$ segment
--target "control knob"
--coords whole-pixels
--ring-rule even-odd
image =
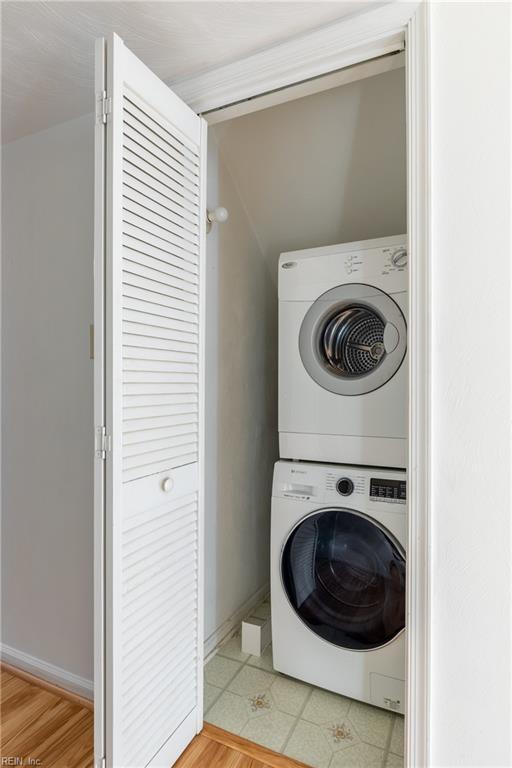
[[[391,257],[391,262],[394,266],[399,267],[406,267],[408,259],[407,258],[407,251],[405,247],[399,247],[392,252]]]
[[[342,477],[337,481],[336,488],[339,494],[343,496],[347,496],[351,495],[354,489],[354,485],[351,479],[346,477]]]

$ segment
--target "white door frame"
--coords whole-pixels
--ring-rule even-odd
[[[429,174],[430,152],[429,123],[429,4],[422,2],[392,2],[362,12],[238,61],[172,84],[173,90],[199,114],[215,110],[398,50],[406,42],[408,182],[408,233],[410,258],[409,281],[409,404],[410,417],[409,438],[409,519],[407,593],[408,656],[407,665],[406,765],[410,767],[429,766],[430,596],[430,428],[430,354],[431,322],[429,313],[431,261],[430,257],[431,227]]]

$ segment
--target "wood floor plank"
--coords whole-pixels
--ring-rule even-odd
[[[309,768],[304,764],[237,736],[217,728],[209,724],[205,724],[203,731],[198,735],[176,763],[175,768],[218,768]]]
[[[21,680],[14,677],[12,677],[4,683],[2,683],[1,693],[2,707],[4,710],[7,708],[12,697],[21,695],[29,690],[28,684]]]
[[[33,720],[28,722],[25,727],[12,738],[1,745],[3,754],[17,757],[26,761],[30,758],[41,760],[41,764],[45,766],[57,765],[61,768],[63,764],[60,760],[62,754],[74,744],[78,738],[82,738],[86,732],[90,733],[93,726],[91,714],[89,710],[73,704],[66,700],[58,700]]]
[[[42,768],[93,768],[93,742],[94,720],[92,711],[44,686],[39,687],[30,680],[24,679],[4,670],[1,677],[1,709],[0,754],[5,758],[9,757],[27,761],[29,757],[41,761]],[[305,765],[208,724],[204,730],[196,737],[176,763],[174,768],[304,768]]]
[[[54,684],[36,677],[24,670],[18,669],[2,661],[0,664],[0,668],[4,671],[13,675],[19,680],[20,679],[28,683],[49,691],[54,694],[93,711],[94,704],[92,699],[88,699],[73,692],[64,689]]]
[[[29,725],[35,721],[46,711],[57,703],[58,699],[48,692],[31,687],[25,696],[10,700],[10,707],[2,707],[2,741],[4,745],[13,740],[17,735],[22,733]]]
[[[238,751],[271,768],[310,768],[305,764],[294,760],[288,757],[231,733],[209,723],[205,723],[203,729],[202,734],[213,740],[218,742],[230,748]]]
[[[82,712],[77,716],[73,723],[69,722],[69,727],[60,736],[56,742],[48,748],[46,755],[42,757],[42,764],[47,768],[67,768],[71,766],[75,768],[82,766],[86,768],[92,765],[94,753],[94,745],[93,741],[94,723],[93,715],[90,711]]]

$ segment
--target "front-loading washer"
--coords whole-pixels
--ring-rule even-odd
[[[292,252],[282,254],[279,261],[279,439],[281,458],[406,468],[408,393],[407,360],[407,264],[406,235]]]
[[[403,714],[405,694],[405,596],[407,523],[406,502],[406,473],[401,471],[280,461],[274,467],[271,530],[271,596],[273,663],[277,671],[334,692]]]

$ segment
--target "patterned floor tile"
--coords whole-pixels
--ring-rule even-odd
[[[382,768],[384,760],[384,750],[364,743],[359,743],[335,754],[332,759],[329,768]]]
[[[271,644],[260,657],[242,653],[240,633],[225,643],[205,668],[205,721],[293,758],[314,768],[403,768],[403,718],[382,710],[315,687],[274,671]],[[270,614],[270,605],[266,600],[253,612],[256,617],[267,618]],[[390,745],[387,757],[385,751],[389,740]]]
[[[315,768],[328,768],[333,754],[331,749],[324,735],[321,731],[319,727],[306,721],[299,720],[288,742],[283,751],[286,755]]]
[[[350,699],[318,688],[314,688],[312,693],[301,716],[302,719],[318,724],[342,719],[346,717],[351,703]]]
[[[295,722],[295,718],[280,711],[275,710],[258,718],[250,720],[244,727],[241,732],[241,736],[264,746],[275,751],[281,750]]]
[[[330,747],[332,752],[335,752],[352,747],[361,741],[357,732],[353,724],[347,717],[341,720],[336,720],[317,726],[324,735]]]
[[[299,715],[308,697],[311,693],[312,688],[308,685],[286,677],[278,676],[271,685],[270,692],[278,710],[291,715]]]
[[[243,697],[249,719],[255,719],[261,717],[277,710],[275,704],[269,691],[263,691],[260,693]]]
[[[242,666],[239,662],[217,655],[215,655],[205,667],[205,676],[206,682],[217,687],[224,688],[230,681]]]
[[[277,676],[266,671],[245,665],[238,673],[230,683],[227,689],[243,697],[256,696],[268,690]]]
[[[225,643],[219,648],[218,654],[221,656],[226,657],[239,662],[245,662],[249,658],[249,654],[243,653],[241,649],[241,639],[239,633]]]
[[[242,698],[228,691],[224,691],[210,709],[207,718],[207,722],[217,726],[238,735],[246,724],[248,720],[245,704]]]
[[[395,716],[391,740],[389,750],[394,754],[402,756],[404,755],[404,718],[400,716]]]
[[[404,768],[404,758],[390,752],[386,760],[385,764],[385,768]]]
[[[350,706],[348,715],[355,727],[362,741],[372,745],[385,749],[393,722],[393,715],[381,709],[359,702],[353,701]]]
[[[270,643],[260,656],[255,656],[251,655],[247,662],[248,665],[263,669],[267,671],[274,672],[273,664],[272,651],[272,647]]]
[[[204,713],[206,714],[210,708],[217,699],[222,692],[222,689],[215,686],[208,684],[206,681],[204,684]]]

